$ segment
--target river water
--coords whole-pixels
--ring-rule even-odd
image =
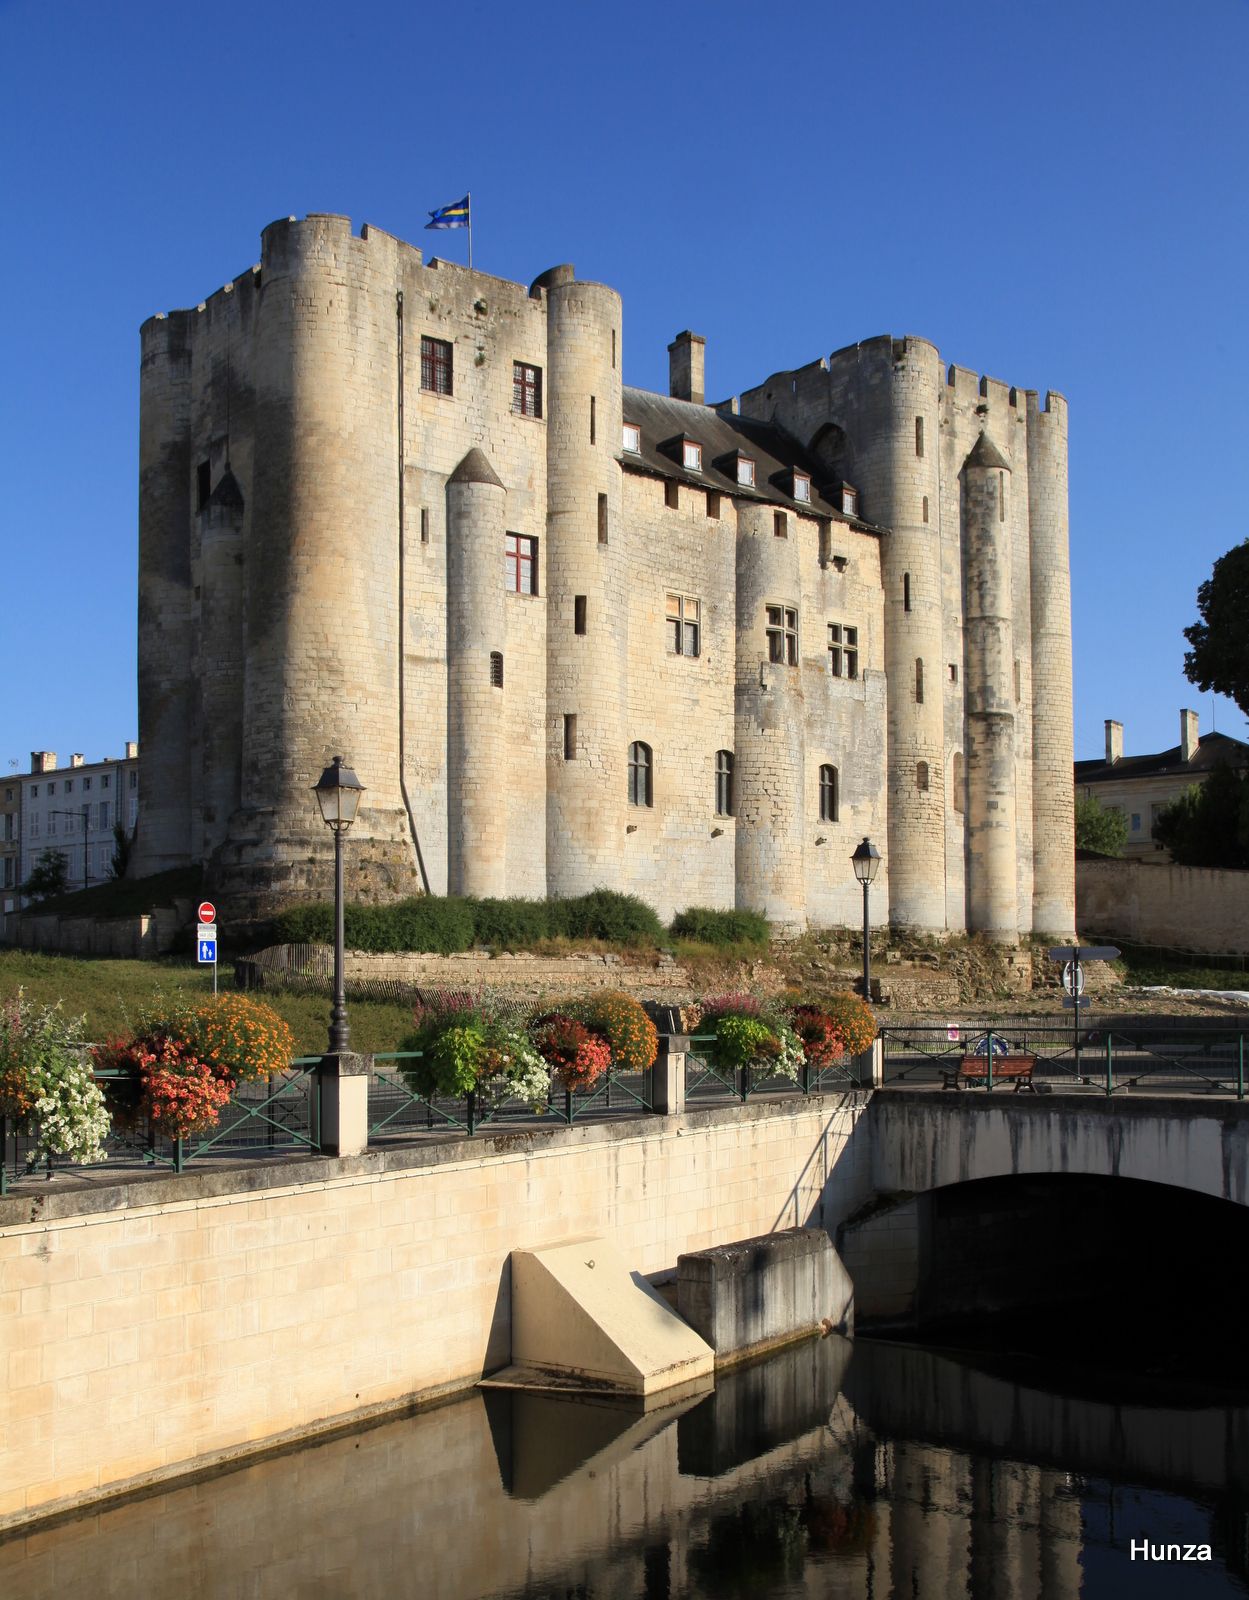
[[[1146,1404],[1064,1394],[1052,1371],[1024,1383],[1008,1364],[869,1339],[828,1336],[720,1378],[714,1394],[643,1414],[630,1408],[485,1392],[0,1544],[0,1595],[6,1600],[354,1600],[795,1600],[824,1596],[860,1600],[1122,1600],[1249,1596],[1249,1404]],[[1131,1541],[1211,1548],[1205,1562],[1132,1560]]]

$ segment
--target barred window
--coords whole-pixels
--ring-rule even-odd
[[[653,807],[653,757],[651,747],[643,742],[637,741],[630,744],[628,754],[628,803],[633,807]]]
[[[542,418],[542,372],[540,368],[519,362],[513,362],[513,413],[536,418]]]
[[[839,782],[838,771],[834,766],[826,764],[819,767],[819,820],[829,822],[837,822],[839,818]]]
[[[492,687],[503,689],[504,681],[504,669],[503,656],[501,652],[490,652],[490,682]]]
[[[715,755],[715,815],[720,816],[734,816],[734,756],[729,750],[718,750]]]
[[[769,603],[766,607],[766,631],[769,660],[775,664],[798,665],[798,615],[796,609]]]
[[[700,604],[699,599],[668,593],[666,623],[668,653],[690,657],[698,657],[700,653]]]
[[[857,678],[859,670],[858,626],[830,623],[828,627],[828,648],[831,674],[835,677]]]
[[[426,391],[446,395],[453,394],[453,348],[450,342],[422,336],[421,341],[421,388]]]
[[[505,537],[505,589],[509,592],[535,596],[538,592],[537,580],[538,576],[537,539],[509,532]]]

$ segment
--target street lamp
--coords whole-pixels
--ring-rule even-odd
[[[863,888],[863,989],[865,1001],[870,1002],[871,997],[870,982],[870,942],[869,891],[880,865],[881,855],[869,838],[865,837],[850,858],[855,874]]]
[[[84,865],[83,880],[84,889],[89,888],[90,884],[89,873],[89,805],[83,805],[80,810],[58,809],[52,809],[49,814],[64,817],[76,821],[81,820],[83,827]]]
[[[343,836],[355,819],[363,787],[353,770],[343,767],[343,757],[335,755],[314,789],[324,822],[335,832],[335,911],[334,990],[329,1037],[330,1054],[345,1054],[349,1048],[349,1032],[345,994],[344,965],[344,925]]]

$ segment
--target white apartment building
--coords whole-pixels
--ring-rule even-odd
[[[119,823],[133,835],[138,813],[138,745],[128,740],[123,757],[87,763],[81,753],[71,755],[69,766],[59,767],[55,752],[32,751],[30,773],[13,781],[20,784],[20,867],[17,873],[17,886],[26,881],[45,849],[56,849],[66,861],[68,891],[80,889],[111,878],[115,847],[114,826]]]

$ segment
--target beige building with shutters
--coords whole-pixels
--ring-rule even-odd
[[[621,297],[558,266],[525,287],[434,259],[382,231],[318,214],[265,229],[260,262],[197,307],[151,318],[142,328],[139,683],[144,774],[137,870],[201,862],[226,915],[249,915],[326,893],[331,844],[309,790],[331,755],[342,752],[368,788],[348,849],[351,892],[376,899],[419,892],[542,897],[606,886],[638,894],[666,917],[686,905],[756,908],[786,928],[858,923],[862,903],[848,857],[865,834],[885,856],[872,901],[875,919],[925,931],[979,929],[998,939],[1074,929],[1066,403],[944,365],[931,343],[883,336],[836,352],[715,405],[705,403],[703,339],[687,331],[672,342],[667,397],[624,386]]]

